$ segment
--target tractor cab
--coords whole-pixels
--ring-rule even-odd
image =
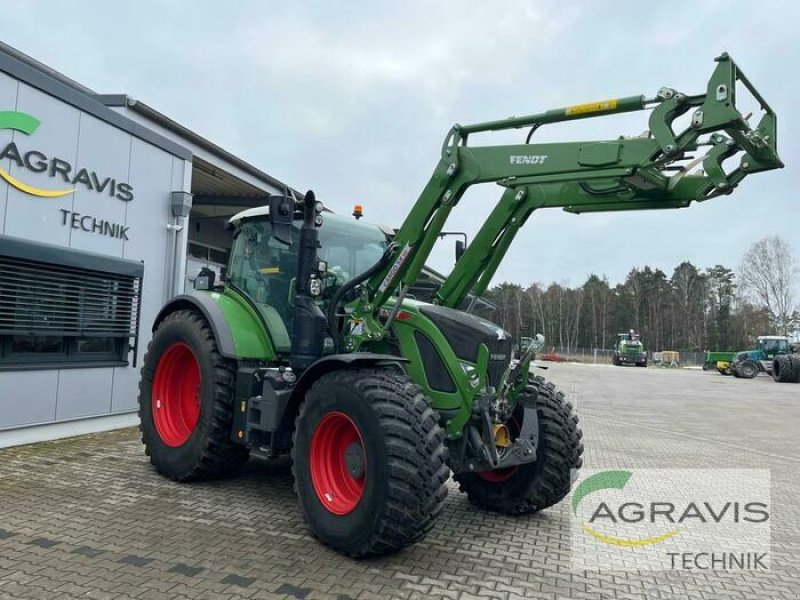
[[[276,343],[276,349],[282,354],[290,352],[294,315],[294,302],[297,286],[299,240],[302,219],[296,218],[282,230],[270,217],[270,206],[264,206],[243,211],[229,220],[234,229],[234,238],[226,280],[227,284],[244,293],[252,300],[267,323]],[[319,300],[324,308],[334,292],[346,282],[370,268],[381,258],[389,242],[388,234],[377,226],[327,212],[320,215],[318,259],[326,266],[322,277],[324,288]]]
[[[787,337],[781,336],[759,336],[757,342],[757,348],[764,358],[771,360],[777,355],[782,354],[788,354],[792,352],[791,346]]]

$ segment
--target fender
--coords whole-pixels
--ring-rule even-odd
[[[304,370],[294,386],[290,400],[286,410],[285,417],[293,421],[306,394],[313,382],[326,373],[345,367],[370,365],[379,366],[394,366],[404,371],[403,363],[408,363],[408,360],[399,356],[386,354],[377,354],[365,352],[354,352],[329,355],[323,357]]]
[[[228,358],[237,358],[232,332],[224,314],[217,303],[213,301],[209,295],[197,292],[189,292],[170,299],[161,309],[155,319],[152,328],[153,333],[157,329],[162,321],[170,314],[179,310],[194,309],[200,312],[205,318],[213,332],[220,354]]]
[[[235,299],[223,294],[216,294],[194,291],[171,298],[159,312],[153,324],[153,332],[168,315],[178,310],[194,310],[203,315],[213,332],[220,354],[226,358],[239,359],[272,360],[276,357],[271,340],[251,312]],[[236,331],[230,326],[231,321],[235,324]]]

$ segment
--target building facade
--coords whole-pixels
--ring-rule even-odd
[[[226,263],[231,241],[225,225],[231,214],[263,204],[268,194],[282,191],[285,185],[128,95],[99,95],[8,46],[0,46],[0,446],[135,423],[139,369],[151,335],[150,324],[166,299],[186,289],[202,266],[218,268]]]

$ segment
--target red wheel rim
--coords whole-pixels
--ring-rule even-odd
[[[161,439],[167,446],[176,447],[183,445],[191,436],[198,422],[200,413],[200,386],[201,380],[199,364],[192,349],[185,343],[180,342],[170,345],[160,358],[154,377],[152,395],[152,410],[155,427]]]
[[[353,511],[362,497],[365,485],[366,459],[363,442],[358,428],[349,416],[340,412],[331,412],[324,416],[317,426],[311,438],[310,451],[310,470],[313,487],[320,501],[325,508],[336,515],[344,515]]]
[[[502,483],[507,481],[512,478],[519,468],[515,466],[502,469],[498,469],[490,471],[485,471],[477,472],[477,475],[482,479],[488,482],[495,483]]]
[[[487,471],[481,471],[476,473],[482,480],[492,483],[502,483],[508,481],[516,474],[518,467],[515,466],[506,468]],[[516,439],[521,431],[521,427],[516,418],[512,416],[507,425],[511,435],[512,440]]]

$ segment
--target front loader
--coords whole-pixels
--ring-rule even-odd
[[[776,116],[728,55],[721,55],[704,94],[688,95],[663,87],[654,97],[634,96],[577,105],[524,117],[451,128],[432,176],[398,231],[392,231],[326,212],[309,191],[301,201],[290,192],[270,197],[268,205],[238,214],[231,221],[235,233],[229,266],[220,283],[209,272],[199,290],[172,299],[158,314],[140,379],[140,410],[143,441],[157,471],[177,481],[222,477],[243,463],[252,449],[271,456],[291,455],[298,501],[313,536],[340,552],[357,557],[392,552],[418,541],[430,530],[444,503],[450,472],[472,504],[506,514],[529,514],[553,506],[567,495],[581,465],[583,446],[574,407],[551,383],[529,373],[533,346],[511,365],[513,338],[500,327],[458,308],[484,292],[515,236],[535,210],[558,206],[571,213],[676,208],[731,193],[748,174],[783,166],[776,152]],[[408,295],[449,217],[470,185],[493,182],[504,188],[500,199],[429,304]],[[650,109],[648,134],[639,137],[564,143],[530,144],[532,132],[547,124]],[[472,145],[479,133],[529,128],[526,142],[512,145]],[[754,128],[735,106],[737,86],[747,88],[765,113]],[[690,124],[682,132],[672,129],[677,118],[690,112]],[[724,162],[737,156],[737,163],[726,169]]]

